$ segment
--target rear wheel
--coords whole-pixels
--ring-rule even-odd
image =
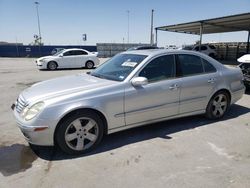
[[[100,117],[96,114],[90,111],[79,111],[79,112],[72,115],[60,124],[56,133],[56,141],[60,148],[65,152],[69,154],[81,154],[90,151],[96,147],[101,140],[103,136],[103,123]]]
[[[50,70],[56,70],[58,65],[57,64],[56,62],[52,61],[50,62],[48,62],[47,68]]]
[[[91,61],[87,61],[85,67],[89,69],[92,69],[94,67],[94,63]]]
[[[230,102],[229,97],[227,93],[223,91],[219,91],[221,92],[216,93],[210,100],[207,106],[206,111],[206,117],[208,117],[210,119],[218,119],[223,117],[228,108],[230,104],[229,104]]]

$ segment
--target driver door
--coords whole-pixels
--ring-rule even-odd
[[[61,57],[60,62],[60,67],[63,68],[74,68],[76,65],[76,58],[75,51],[73,50],[71,50],[63,53],[63,57]]]
[[[136,87],[130,84],[126,87],[125,92],[125,117],[126,125],[140,124],[140,123],[157,120],[163,118],[173,116],[178,114],[179,106],[180,88],[181,80],[178,78],[176,78],[176,70],[175,59],[174,55],[166,55],[155,58],[151,61],[141,70],[137,76],[142,77],[146,77],[149,82],[147,85]]]

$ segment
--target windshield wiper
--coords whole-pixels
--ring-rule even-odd
[[[105,77],[99,74],[89,74],[92,76],[100,78],[107,79]]]

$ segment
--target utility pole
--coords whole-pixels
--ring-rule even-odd
[[[39,2],[34,2],[36,7],[37,17],[38,23],[39,37],[39,53],[41,57],[41,42],[42,44],[41,37],[41,31],[40,26],[39,11],[38,10]]]
[[[39,35],[39,39],[41,45],[41,34],[40,23],[39,12],[38,8],[39,4],[39,2],[35,2],[36,9],[37,15],[38,25]]]
[[[153,32],[153,19],[154,13],[154,9],[152,9],[151,14],[151,26],[150,39],[150,44],[153,45],[154,45],[154,41]]]
[[[130,14],[129,16],[130,12],[131,11],[127,10],[127,16],[128,22],[127,35],[127,43],[129,43],[129,29],[130,23],[129,25],[130,18]]]

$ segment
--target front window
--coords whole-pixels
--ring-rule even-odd
[[[139,76],[141,77],[145,77],[147,78],[149,82],[153,82],[162,80],[169,79],[175,77],[175,60],[173,55],[166,55],[156,58],[146,65],[140,73]]]
[[[107,79],[118,81],[122,81],[126,79],[129,74],[147,57],[146,55],[128,54],[118,54],[103,64],[92,72],[91,75],[94,76],[102,78]]]

